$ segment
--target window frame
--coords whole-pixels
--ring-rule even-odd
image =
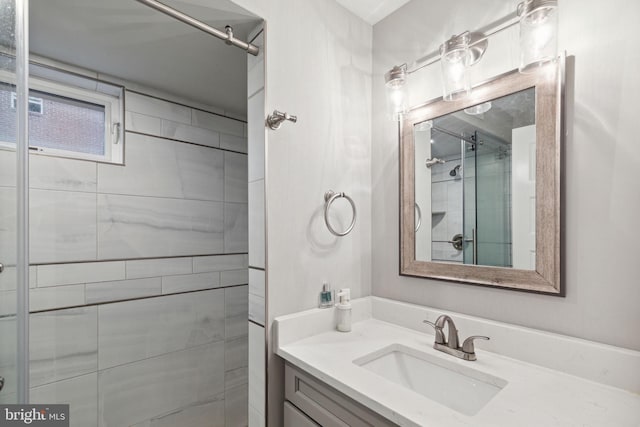
[[[124,88],[118,86],[118,97],[94,90],[78,87],[72,85],[34,77],[29,77],[29,89],[47,93],[52,95],[103,106],[105,115],[104,132],[105,155],[90,154],[76,151],[29,145],[31,155],[35,154],[81,160],[86,160],[120,165],[124,164]],[[14,85],[13,79],[10,73],[0,71],[0,82],[10,85]],[[0,149],[9,150],[15,150],[15,142],[0,141]],[[100,82],[94,81],[97,89]],[[74,77],[70,73],[68,77]]]

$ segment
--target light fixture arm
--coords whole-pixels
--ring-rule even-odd
[[[472,46],[487,40],[492,36],[519,23],[519,18],[516,11],[515,11],[479,29],[472,32],[474,33],[483,34],[483,36],[473,41]],[[411,66],[407,66],[406,74],[412,74],[428,66],[440,61],[440,50],[438,49],[419,58],[412,63]]]

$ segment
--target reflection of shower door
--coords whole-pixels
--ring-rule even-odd
[[[491,135],[476,131],[472,138],[477,144],[464,143],[464,203],[463,222],[465,242],[464,251],[464,263],[491,266],[508,267],[512,265],[511,254],[511,154],[506,143]]]
[[[476,165],[476,148],[474,144],[461,140],[463,179],[463,234],[464,238],[463,253],[464,264],[477,264],[476,256],[477,256],[474,237],[476,228]],[[470,138],[475,140],[475,134]]]

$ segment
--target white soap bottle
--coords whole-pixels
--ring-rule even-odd
[[[352,315],[350,299],[350,289],[340,289],[336,295],[338,302],[336,305],[337,311],[337,330],[341,332],[351,332],[351,319]]]

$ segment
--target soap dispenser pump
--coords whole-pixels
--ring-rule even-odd
[[[352,309],[350,301],[350,289],[346,289],[342,289],[337,292],[336,295],[338,302],[336,305],[337,311],[337,330],[341,332],[351,332],[351,320],[352,314],[351,309]]]

